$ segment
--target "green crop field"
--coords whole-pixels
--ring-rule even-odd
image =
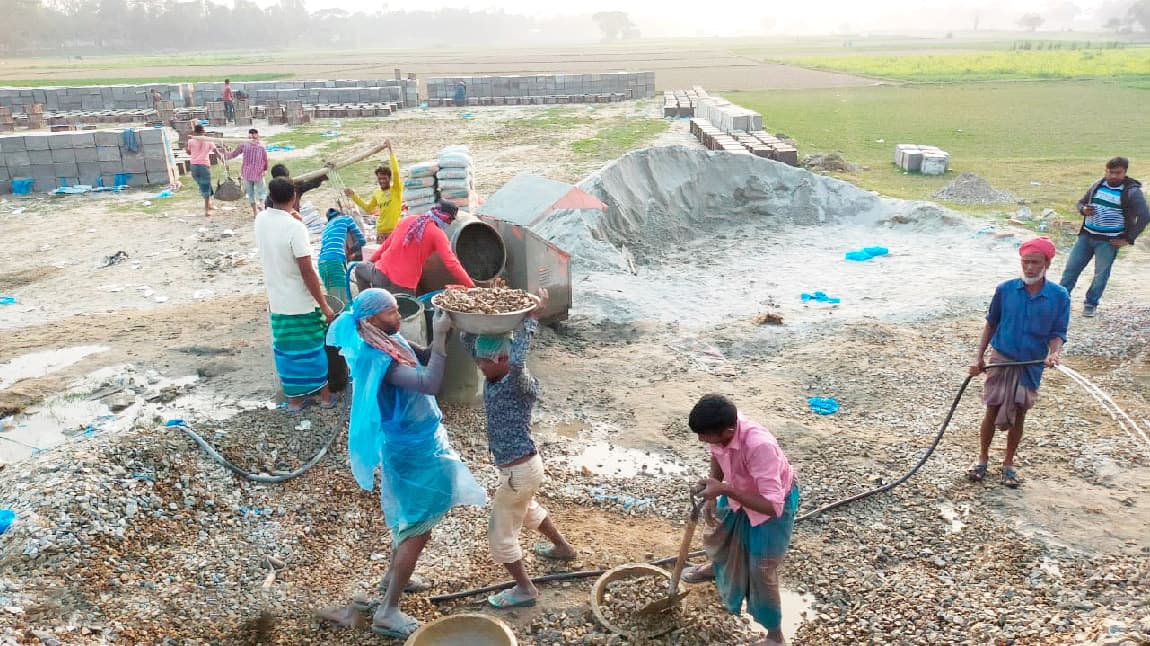
[[[802,66],[891,79],[921,82],[977,81],[1023,79],[1063,79],[1125,77],[1140,79],[1150,79],[1150,48],[1113,48],[1108,49],[1052,50],[1023,50],[886,56],[874,55],[783,58],[779,61]]]
[[[857,172],[835,174],[841,178],[892,197],[927,199],[962,171],[974,171],[1000,189],[1009,190],[1040,208],[1051,207],[1066,215],[1089,182],[1101,175],[1105,160],[1118,154],[1132,158],[1131,176],[1150,178],[1150,111],[1143,109],[1150,92],[1103,81],[1063,81],[861,87],[841,89],[728,93],[724,97],[763,114],[765,128],[796,139],[801,155],[836,151],[861,168]],[[892,163],[894,146],[899,143],[932,144],[952,153],[951,172],[942,178],[905,174]]]

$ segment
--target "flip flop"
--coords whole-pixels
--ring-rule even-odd
[[[1007,466],[1002,467],[1001,479],[1003,485],[1009,488],[1016,489],[1020,486],[1021,481],[1017,473],[1013,467]]]
[[[304,410],[309,407],[310,403],[306,400],[297,408],[293,408],[289,403],[285,402],[277,405],[277,409],[285,411],[291,413],[298,413]]]
[[[330,410],[336,408],[339,404],[341,398],[339,394],[332,394],[332,399],[330,404],[319,404],[319,409]]]
[[[407,640],[419,627],[419,623],[414,619],[403,615],[409,621],[402,626],[397,627],[391,626],[384,626],[373,622],[370,629],[373,634],[384,636],[400,640]]]
[[[987,463],[977,463],[970,468],[967,473],[968,479],[972,482],[982,482],[985,478],[987,474]]]
[[[512,595],[512,590],[508,589],[491,596],[487,600],[490,605],[497,609],[506,609],[518,607],[532,607],[536,606],[538,599],[534,597],[522,599],[517,598]]]
[[[700,571],[707,566],[705,565],[701,565],[697,566],[691,566],[684,569],[681,575],[681,580],[690,584],[696,584],[714,580],[713,568],[711,575],[700,574]]]
[[[551,560],[569,562],[577,559],[577,555],[560,555],[555,552],[555,546],[547,543],[537,543],[534,547],[534,555]]]

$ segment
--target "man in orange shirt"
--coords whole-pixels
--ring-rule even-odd
[[[393,231],[371,257],[371,263],[359,263],[355,269],[355,280],[361,292],[371,287],[383,288],[393,293],[400,292],[415,294],[427,259],[434,253],[438,253],[445,267],[459,284],[474,288],[474,283],[451,248],[451,244],[445,232],[457,215],[459,208],[445,200],[440,200],[427,214],[401,219]]]

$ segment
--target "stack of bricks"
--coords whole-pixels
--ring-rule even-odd
[[[908,172],[916,172],[928,175],[940,175],[945,174],[949,166],[949,153],[933,146],[909,144],[896,144],[894,163],[901,169]]]
[[[396,103],[371,103],[369,104],[346,104],[342,105],[332,104],[309,106],[314,112],[315,118],[377,117],[384,117],[389,116],[399,109]]]
[[[302,125],[311,121],[311,114],[305,111],[302,101],[294,100],[285,101],[284,117],[287,125],[292,126]]]
[[[299,80],[244,82],[232,82],[233,91],[246,93],[254,106],[267,105],[272,101],[280,103],[296,99],[306,104],[379,103],[395,103],[402,107],[416,107],[419,103],[418,84],[414,78],[389,80],[323,80],[305,81]],[[196,106],[209,101],[219,100],[222,96],[222,83],[209,82],[195,84],[191,96]]]
[[[33,129],[41,129],[46,127],[46,122],[43,104],[32,104],[26,107],[26,119],[27,117],[26,127]]]
[[[602,103],[632,99],[651,98],[655,96],[655,72],[623,73],[617,73],[440,77],[427,78],[428,102],[431,107],[453,107],[456,88],[460,82],[465,84],[468,106],[586,103]]]
[[[175,130],[178,136],[178,145],[182,148],[186,147],[189,136],[193,133],[195,124],[194,120],[186,120],[176,119],[171,122],[171,127]]]
[[[0,133],[9,133],[15,131],[15,121],[12,109],[9,107],[0,107]]]
[[[155,106],[157,120],[164,125],[169,124],[174,118],[175,103],[171,101],[158,101]]]
[[[704,97],[699,97],[696,109],[696,116],[706,119],[716,127],[726,133],[737,131],[749,132],[762,130],[762,117],[759,113],[739,106],[717,96],[711,95]]]
[[[33,190],[41,192],[79,184],[110,187],[122,182],[132,186],[171,183],[175,171],[170,142],[163,128],[135,129],[137,146],[134,152],[125,147],[123,131],[96,131],[0,136],[0,192],[11,192],[11,179],[33,179]]]
[[[269,125],[281,125],[286,124],[286,118],[283,109],[278,101],[271,101],[264,107],[263,114]]]
[[[243,99],[234,102],[235,117],[234,122],[236,126],[250,126],[252,123],[252,115],[249,100]]]
[[[708,96],[703,88],[697,86],[690,90],[664,91],[664,118],[673,118],[692,117],[696,116],[696,107],[700,98],[704,98]]]
[[[212,127],[223,127],[227,125],[226,105],[221,101],[214,101],[206,103],[206,117]]]
[[[33,103],[42,105],[49,111],[96,111],[110,109],[127,110],[153,108],[152,91],[158,91],[164,100],[183,103],[179,84],[152,84],[148,85],[123,85],[26,88],[0,87],[0,106],[16,109]]]
[[[740,131],[724,132],[705,119],[695,118],[690,121],[690,131],[708,150],[723,151],[736,154],[753,155],[774,160],[794,166],[798,165],[797,149],[762,130],[748,132]]]

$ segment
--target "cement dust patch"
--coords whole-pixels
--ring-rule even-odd
[[[45,376],[74,364],[91,355],[108,350],[105,346],[77,346],[68,348],[31,353],[18,357],[0,365],[0,390],[6,389],[20,380]]]
[[[606,442],[595,442],[583,449],[581,453],[567,460],[577,470],[586,469],[594,474],[623,477],[633,477],[638,475],[671,476],[684,474],[688,468],[673,459],[653,451],[646,451],[616,446]]]
[[[532,229],[573,255],[574,314],[599,320],[672,322],[701,327],[752,317],[767,309],[777,310],[789,324],[870,318],[908,322],[944,313],[948,307],[984,307],[996,284],[1017,274],[1016,238],[981,235],[976,222],[932,204],[882,198],[851,184],[761,158],[672,146],[634,151],[609,164],[578,186],[609,205],[606,213],[588,210],[553,212]],[[873,245],[889,248],[891,254],[863,262],[845,260],[846,252]],[[842,301],[836,306],[803,302],[801,294],[820,292]]]

